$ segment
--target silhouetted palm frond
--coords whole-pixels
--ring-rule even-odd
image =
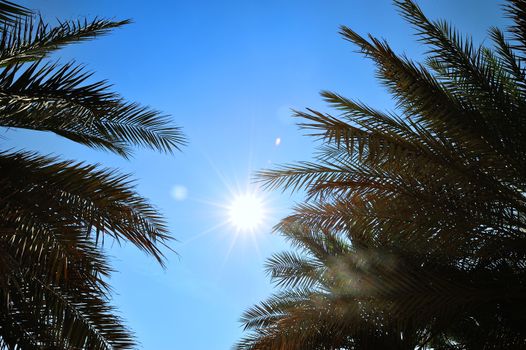
[[[513,20],[510,37],[496,27],[490,30],[495,48],[476,46],[469,37],[464,37],[446,22],[429,20],[412,0],[395,1],[404,18],[416,28],[419,40],[428,47],[428,56],[422,64],[395,53],[387,43],[372,36],[365,37],[344,26],[340,33],[376,64],[377,75],[396,102],[395,111],[379,111],[355,99],[324,90],[322,97],[341,114],[335,116],[310,109],[294,114],[303,120],[298,125],[323,142],[313,160],[258,172],[264,187],[307,192],[306,202],[296,206],[294,213],[276,226],[298,251],[278,254],[268,260],[267,269],[272,279],[283,291],[244,313],[242,321],[251,334],[237,345],[242,349],[486,349],[526,347],[525,309],[526,227],[526,118],[525,72],[523,66],[526,1],[509,1],[505,11]]]
[[[2,193],[0,204],[0,226],[3,230],[0,241],[4,269],[0,278],[0,295],[6,308],[2,313],[5,323],[16,325],[25,332],[31,332],[35,345],[69,349],[119,349],[132,348],[135,343],[132,336],[122,323],[106,300],[109,289],[106,281],[111,270],[99,248],[106,236],[119,241],[128,241],[155,257],[163,265],[163,254],[160,249],[169,240],[166,227],[156,210],[135,192],[127,177],[89,165],[62,161],[26,153],[3,153],[0,158]],[[11,336],[18,340],[17,328],[7,328],[14,334],[1,333],[2,338],[7,341]]]
[[[22,17],[26,17],[31,15],[31,11],[24,7],[10,1],[4,0],[0,0],[0,21],[7,23],[12,23],[18,21]]]
[[[155,209],[134,191],[128,176],[118,174],[110,170],[99,169],[95,166],[53,159],[26,153],[0,154],[0,163],[3,198],[1,204],[3,227],[10,227],[18,231],[27,231],[32,239],[39,230],[48,231],[41,236],[63,235],[65,240],[74,237],[64,232],[70,230],[79,230],[86,235],[95,234],[97,240],[102,240],[104,235],[110,235],[113,239],[130,241],[141,249],[155,257],[162,263],[162,254],[158,246],[168,239],[166,225]],[[76,248],[77,244],[68,243],[64,245]]]
[[[83,20],[69,21],[59,22],[58,26],[52,27],[44,22],[42,18],[37,18],[31,16],[18,19],[15,23],[5,23],[0,26],[0,66],[5,66],[38,60],[46,57],[49,53],[69,44],[85,41],[106,34],[111,30],[130,23],[130,20],[118,21],[111,21],[103,19]]]
[[[102,167],[24,151],[3,151],[0,157],[0,349],[136,349],[136,340],[109,302],[111,290],[108,281],[112,269],[102,248],[104,241],[130,242],[165,266],[164,252],[170,239],[167,227],[159,211],[137,193],[129,176]],[[38,18],[30,17],[26,10],[6,1],[0,1],[0,82],[0,126],[51,132],[81,144],[114,152],[125,157],[130,156],[132,147],[139,146],[170,153],[184,145],[185,140],[180,128],[172,125],[168,117],[153,109],[126,100],[111,90],[105,81],[93,81],[91,73],[87,73],[82,66],[74,63],[48,63],[41,61],[54,51],[66,45],[97,37],[130,22],[99,19],[58,22],[58,26],[50,26]]]
[[[81,66],[70,63],[64,65],[35,63],[28,66],[22,65],[8,66],[0,74],[0,105],[1,111],[0,126],[32,129],[52,132],[88,146],[110,150],[124,156],[130,155],[130,146],[143,146],[170,153],[186,142],[180,128],[171,126],[168,118],[149,108],[128,102],[109,90],[107,83],[103,81],[85,84],[86,80],[92,75],[84,72]]]

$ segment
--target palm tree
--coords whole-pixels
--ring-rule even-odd
[[[341,349],[414,348],[465,349],[526,348],[525,310],[526,306],[526,201],[526,71],[523,63],[526,58],[526,0],[509,0],[504,8],[513,23],[506,34],[498,28],[491,28],[490,35],[495,47],[476,46],[446,22],[429,20],[415,3],[409,0],[397,0],[396,4],[405,19],[415,27],[420,41],[429,47],[425,61],[420,63],[395,53],[386,42],[371,36],[365,38],[345,26],[340,33],[376,64],[378,76],[396,102],[395,111],[381,112],[363,103],[326,91],[322,92],[323,99],[342,113],[337,117],[310,109],[294,114],[302,119],[301,126],[323,141],[314,161],[295,164],[260,172],[260,179],[270,188],[306,189],[308,198],[276,227],[300,249],[300,256],[288,253],[272,257],[268,266],[271,275],[285,291],[247,311],[241,320],[252,333],[237,345],[242,349]]]
[[[26,151],[4,150],[0,155],[0,349],[127,349],[135,347],[135,339],[109,303],[110,288],[106,281],[111,269],[101,248],[105,239],[130,242],[164,264],[163,249],[170,239],[164,219],[148,201],[135,192],[133,183],[128,176],[100,166],[65,160]],[[184,138],[179,128],[170,125],[170,120],[155,110],[127,101],[110,90],[107,82],[87,82],[91,75],[78,65],[42,62],[47,55],[65,45],[94,38],[124,25],[130,21],[110,21],[102,19],[59,22],[57,26],[50,26],[41,19],[30,16],[28,10],[6,1],[0,1],[0,8],[0,106],[0,126],[51,132],[87,146],[111,151],[125,157],[131,155],[131,146],[142,146],[170,153],[184,144]]]
[[[246,328],[256,330],[237,345],[241,349],[412,349],[430,340],[431,329],[421,326],[422,322],[439,322],[432,313],[433,299],[437,297],[437,290],[451,292],[436,273],[426,276],[413,267],[419,262],[411,257],[356,245],[348,235],[321,229],[314,229],[292,221],[280,224],[280,230],[288,241],[296,248],[296,252],[282,252],[271,257],[266,264],[266,269],[276,285],[284,289],[266,301],[246,311],[242,318]],[[420,313],[418,322],[406,323],[397,317],[399,312],[408,312],[408,307],[417,309],[426,306]],[[425,282],[440,283],[430,290]],[[448,271],[439,271],[447,275]]]

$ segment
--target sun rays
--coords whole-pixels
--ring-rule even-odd
[[[269,233],[274,222],[272,204],[267,193],[261,190],[257,184],[251,182],[248,178],[244,181],[240,181],[231,175],[227,176],[215,166],[213,161],[203,154],[208,161],[213,173],[222,185],[222,190],[218,187],[211,191],[209,197],[189,197],[190,201],[197,202],[207,209],[203,211],[204,215],[203,220],[216,223],[189,237],[181,243],[185,245],[190,244],[198,240],[212,238],[222,240],[225,244],[224,258],[221,264],[221,271],[233,252],[239,249],[251,250],[262,260],[260,249],[261,240],[265,240],[265,233]],[[251,159],[249,159],[247,175],[251,173]]]
[[[253,232],[262,224],[265,218],[265,208],[261,197],[256,193],[243,193],[234,197],[228,208],[228,214],[229,222],[240,232]]]

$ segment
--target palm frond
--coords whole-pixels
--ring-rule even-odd
[[[70,63],[64,65],[35,63],[28,66],[22,65],[7,66],[0,74],[0,126],[22,128],[54,132],[59,135],[91,147],[101,148],[115,152],[125,157],[131,154],[129,146],[142,146],[170,153],[184,144],[185,140],[180,128],[171,126],[168,118],[149,108],[125,101],[115,93],[110,91],[105,81],[86,83],[92,75],[85,72],[81,66]]]
[[[504,8],[506,16],[511,19],[513,23],[509,29],[510,34],[512,35],[512,39],[517,43],[516,47],[523,54],[525,53],[526,41],[526,5],[524,1],[520,0],[510,0],[505,4]]]
[[[7,0],[0,0],[0,21],[10,24],[16,23],[22,17],[26,17],[31,15],[31,11],[28,9],[22,6]]]
[[[52,27],[44,22],[42,18],[28,17],[24,17],[17,20],[13,23],[6,22],[0,26],[0,67],[32,61],[36,61],[45,57],[50,53],[61,48],[66,45],[84,41],[106,34],[113,29],[130,23],[130,20],[114,21],[96,18],[88,21],[88,19],[72,21],[67,21],[59,22],[57,26]]]
[[[306,201],[294,207],[294,212],[274,227],[291,243],[295,251],[276,254],[267,261],[266,270],[281,291],[248,311],[241,320],[250,334],[238,343],[239,349],[416,349],[521,348],[526,346],[525,318],[519,310],[525,307],[526,230],[525,103],[524,39],[522,27],[526,14],[524,1],[509,1],[508,12],[513,15],[512,40],[508,41],[505,33],[494,27],[490,33],[496,48],[476,46],[469,37],[464,37],[445,21],[430,21],[412,0],[398,0],[396,4],[429,50],[425,65],[396,54],[385,41],[370,36],[366,38],[344,26],[340,33],[376,63],[379,80],[388,88],[396,103],[395,112],[379,111],[356,99],[351,99],[323,90],[322,97],[341,114],[337,116],[308,109],[294,114],[302,119],[300,126],[322,142],[312,160],[258,172],[258,178],[266,188],[307,192]]]
[[[169,239],[166,226],[159,213],[143,198],[136,193],[127,176],[93,166],[69,161],[61,161],[28,153],[5,153],[0,156],[1,179],[4,195],[1,204],[3,227],[9,227],[26,232],[33,241],[41,230],[43,240],[47,234],[58,233],[57,239],[74,239],[66,233],[71,230],[94,236],[98,240],[108,235],[118,241],[122,240],[129,241],[145,252],[153,256],[163,265],[163,254],[160,249]],[[82,247],[81,242],[77,242],[77,249]]]
[[[10,320],[32,336],[24,335],[21,340],[16,340],[17,344],[23,344],[24,339],[32,339],[34,345],[38,348],[44,347],[62,349],[131,349],[136,345],[132,335],[122,324],[122,320],[114,315],[114,309],[108,305],[104,295],[81,282],[67,287],[42,282],[37,278],[26,278],[20,276],[19,283],[1,291],[0,296],[2,300],[2,313],[6,320]],[[9,331],[5,333],[7,340],[9,335]]]
[[[170,239],[167,227],[159,211],[137,193],[128,175],[123,175],[114,170],[74,161],[62,161],[57,158],[24,151],[0,152],[0,349],[89,349],[104,350],[137,348],[136,339],[110,304],[111,291],[109,280],[112,270],[103,249],[104,240],[129,243],[155,258],[164,268],[165,260],[164,251]],[[171,153],[186,143],[179,127],[172,126],[168,117],[151,108],[127,101],[110,89],[110,85],[104,81],[93,81],[92,74],[76,63],[45,63],[41,60],[66,45],[95,38],[130,22],[100,19],[57,22],[55,26],[48,25],[39,17],[31,16],[28,10],[11,2],[0,1],[0,126],[48,131],[90,147],[105,149],[126,157],[130,156],[132,145]]]

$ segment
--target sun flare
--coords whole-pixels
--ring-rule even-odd
[[[232,204],[228,207],[229,221],[240,231],[253,231],[264,222],[265,211],[263,201],[257,195],[250,193],[238,195],[233,199]]]

